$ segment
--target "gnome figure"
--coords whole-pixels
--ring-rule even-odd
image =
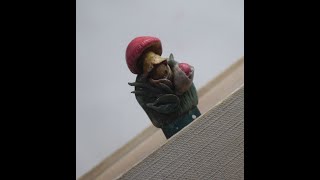
[[[126,60],[128,67],[132,73],[137,74],[137,77],[135,82],[128,84],[135,87],[134,91],[132,91],[135,95],[138,102],[150,119],[154,126],[162,129],[167,139],[179,131],[195,119],[201,115],[199,109],[197,108],[198,100],[196,89],[193,83],[194,72],[194,68],[188,64],[175,61],[171,53],[168,59],[161,57],[162,51],[161,41],[157,37],[143,36],[137,37],[130,42],[126,50]]]

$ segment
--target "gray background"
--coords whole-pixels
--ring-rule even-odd
[[[177,61],[189,63],[195,67],[194,83],[198,88],[217,75],[243,55],[244,43],[244,13],[243,0],[212,0],[182,1],[164,0],[160,1],[150,0],[133,0],[129,1],[113,0],[77,0],[76,11],[77,50],[76,79],[77,95],[76,104],[77,108],[76,117],[76,176],[79,177],[151,124],[150,120],[136,101],[134,95],[130,93],[133,89],[126,83],[135,81],[135,75],[130,72],[125,61],[125,51],[128,44],[134,37],[144,35],[156,36],[161,39],[163,48],[163,57],[168,57],[171,52]]]

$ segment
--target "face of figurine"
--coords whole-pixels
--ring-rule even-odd
[[[174,60],[172,55],[171,54],[169,58],[163,58],[160,56],[153,53],[149,53],[145,56],[144,63],[144,72],[147,72],[145,77],[149,77],[150,81],[154,83],[160,82],[163,83],[167,83],[168,85],[168,81],[175,87],[175,91],[179,96],[188,90],[192,84],[193,78],[194,68],[188,64],[184,63],[179,63]]]
[[[155,65],[154,69],[151,71],[150,76],[151,78],[155,80],[164,79],[168,79],[170,80],[172,76],[172,73],[171,69],[168,64],[166,60],[161,63],[157,65]]]
[[[168,64],[167,58],[163,58],[159,55],[151,51],[151,52],[146,53],[142,58],[143,64],[143,72],[145,77],[148,77],[153,79],[154,80],[167,79],[172,80],[172,73],[171,69]]]

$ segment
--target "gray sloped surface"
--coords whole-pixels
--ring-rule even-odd
[[[244,85],[223,101],[210,110],[170,139],[169,141],[131,169],[120,177],[119,179],[197,179],[243,179],[244,175]]]

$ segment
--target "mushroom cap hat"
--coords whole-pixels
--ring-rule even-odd
[[[162,47],[160,39],[156,38],[157,37],[145,36],[141,36],[133,39],[128,45],[126,51],[126,62],[128,67],[133,74],[140,74],[143,72],[143,68],[138,66],[141,65],[142,67],[143,63],[138,62],[140,61],[142,55],[147,51],[151,51],[160,56],[161,56],[162,52]]]

